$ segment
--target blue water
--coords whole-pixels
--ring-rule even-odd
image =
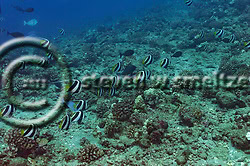
[[[118,0],[120,1],[114,0],[39,0],[1,0],[2,12],[2,16],[6,19],[0,23],[0,28],[6,29],[10,32],[21,32],[27,35],[33,34],[31,35],[43,36],[54,35],[58,32],[58,28],[64,28],[66,32],[70,33],[74,31],[80,31],[86,26],[105,23],[107,20],[109,24],[113,21],[122,17],[135,16],[138,12],[151,7],[164,1],[162,0]],[[31,13],[22,13],[13,8],[12,5],[21,6],[19,7],[26,8],[32,7],[36,10]],[[31,20],[32,19],[37,19],[39,23],[35,26],[24,26],[22,22]],[[6,33],[0,35],[0,43],[12,38],[6,36]]]

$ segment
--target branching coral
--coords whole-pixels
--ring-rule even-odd
[[[87,145],[84,148],[80,149],[79,154],[78,152],[77,158],[79,162],[83,162],[90,163],[92,161],[98,160],[100,158],[104,155],[104,151],[100,149],[95,145],[91,144]]]

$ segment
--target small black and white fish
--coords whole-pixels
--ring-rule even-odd
[[[204,38],[204,31],[200,31],[199,34],[198,34],[193,38],[198,39]]]
[[[78,111],[83,110],[87,110],[88,106],[88,104],[86,100],[80,100],[76,105],[76,110]]]
[[[166,68],[167,68],[170,63],[170,60],[167,58],[166,58],[162,60],[160,64],[161,67]]]
[[[115,88],[113,87],[111,87],[109,91],[109,96],[114,96],[115,94]]]
[[[11,117],[15,111],[16,110],[13,104],[10,104],[6,106],[1,110],[0,115],[2,117]]]
[[[191,0],[184,0],[185,4],[188,6],[189,6],[194,2]]]
[[[71,124],[71,119],[69,115],[67,114],[60,123],[59,126],[60,129],[63,130],[68,130]]]
[[[121,69],[121,62],[119,62],[113,66],[112,71],[115,72],[119,72]]]
[[[97,96],[102,96],[103,94],[103,89],[101,88],[100,87],[97,91]]]
[[[146,71],[145,73],[146,75],[146,79],[150,79],[151,73],[150,71]]]
[[[26,66],[26,62],[22,61],[21,63],[20,61],[19,69],[24,70]]]
[[[220,29],[222,30],[216,31],[218,32],[214,32],[214,34],[216,38],[220,38],[223,37],[224,33],[224,30]]]
[[[111,87],[115,87],[117,84],[118,80],[118,76],[114,76],[112,80]]]
[[[153,60],[152,55],[150,55],[145,58],[144,59],[142,62],[142,64],[147,65],[151,64]]]
[[[49,49],[51,46],[51,44],[49,40],[47,39],[42,39],[40,42],[41,46],[44,48],[45,48]]]
[[[84,117],[84,115],[82,111],[78,111],[74,113],[71,119],[72,119],[72,122],[78,122],[79,125],[82,121]]]
[[[244,42],[244,47],[248,49],[250,48],[250,41],[246,42]]]
[[[81,86],[81,81],[77,80],[74,80],[72,84],[70,85],[71,84],[66,85],[66,90],[67,92],[71,92],[73,95],[75,93],[79,93],[81,90],[82,84]]]
[[[39,66],[44,67],[48,65],[48,60],[45,59],[41,60],[38,64]]]
[[[234,42],[236,39],[235,35],[233,34],[232,34],[230,39],[229,40],[230,43],[234,43]]]
[[[136,82],[139,82],[140,83],[146,80],[146,72],[144,71],[140,71],[136,76]]]
[[[36,126],[32,124],[33,125],[31,125],[26,129],[22,129],[21,131],[21,135],[25,137],[31,137],[31,138],[35,136],[37,133],[37,127]]]
[[[52,59],[53,57],[53,53],[51,52],[50,52],[46,53],[46,54],[48,58],[48,59]]]
[[[62,28],[60,28],[59,31],[60,34],[63,35],[65,34],[65,30]]]

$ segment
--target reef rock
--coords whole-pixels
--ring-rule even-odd
[[[236,108],[237,105],[242,105],[242,101],[241,101],[238,99],[237,98],[235,95],[230,92],[218,92],[216,95],[217,102],[221,108],[227,108],[229,109]]]

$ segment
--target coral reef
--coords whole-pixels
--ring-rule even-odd
[[[123,121],[128,120],[133,112],[134,101],[132,100],[128,100],[126,101],[120,102],[113,105],[112,112],[114,118],[118,120]]]
[[[187,126],[192,127],[196,124],[194,123],[200,123],[202,117],[204,113],[203,112],[201,107],[196,105],[184,105],[179,108],[179,115],[181,120],[183,124]]]
[[[26,158],[30,155],[35,155],[33,154],[38,153],[38,149],[40,151],[44,151],[45,154],[45,150],[44,150],[41,148],[39,148],[39,143],[34,140],[27,137],[23,137],[20,132],[21,131],[17,130],[13,129],[14,130],[11,130],[5,135],[4,140],[8,145],[9,146],[9,150],[7,151],[11,152],[14,157],[22,157]]]
[[[122,127],[121,122],[110,120],[108,121],[106,121],[104,129],[104,131],[108,138],[109,137],[114,137],[116,133],[120,133],[122,131]]]
[[[219,72],[223,73],[227,75],[235,75],[244,76],[242,75],[249,76],[250,74],[250,66],[248,65],[244,62],[242,62],[235,58],[225,57],[223,57],[221,61],[220,67],[219,68]]]
[[[231,108],[236,108],[237,106],[241,107],[245,107],[246,106],[244,102],[238,99],[233,93],[229,92],[225,92],[221,91],[216,94],[216,98],[218,103],[220,107],[224,108],[233,109]]]
[[[104,155],[104,151],[98,148],[96,145],[90,144],[91,145],[86,145],[84,148],[80,149],[79,153],[77,155],[77,160],[82,163],[84,162],[89,163],[93,161],[98,160],[100,158]]]
[[[250,154],[250,147],[249,140],[247,140],[246,133],[247,133],[245,129],[240,129],[238,130],[233,130],[231,134],[231,141],[232,145],[239,149],[243,150],[245,153]]]
[[[71,70],[72,78],[79,79],[95,74],[97,79],[94,79],[93,89],[84,89],[80,93],[72,94],[72,100],[87,100],[89,106],[87,110],[83,110],[84,118],[81,124],[72,123],[68,131],[58,129],[58,122],[53,122],[41,129],[42,134],[34,139],[21,136],[19,130],[15,129],[7,130],[7,125],[0,123],[0,144],[0,165],[65,165],[190,165],[246,165],[250,162],[249,157],[250,149],[247,134],[250,130],[249,114],[250,100],[250,91],[248,86],[229,87],[223,86],[224,80],[220,80],[218,87],[214,84],[210,87],[203,87],[204,78],[212,76],[216,73],[226,76],[243,76],[249,80],[244,83],[249,86],[250,66],[249,49],[243,44],[249,41],[249,29],[250,13],[249,0],[208,0],[204,3],[197,0],[190,6],[176,1],[162,1],[148,9],[141,9],[135,14],[125,14],[120,18],[109,18],[109,22],[93,25],[77,32],[71,32],[57,38],[51,39],[62,52]],[[46,96],[50,97],[49,101],[57,101],[61,86],[59,71],[56,67],[56,63],[52,58],[46,71],[40,70],[23,70],[18,73],[14,88],[17,95],[22,88],[22,79],[25,74],[35,78],[41,76],[48,79],[52,84],[47,91],[21,91],[25,99],[30,100],[31,95],[38,98]],[[139,71],[147,71],[151,73],[151,77],[140,87],[135,85],[131,88],[123,87],[122,79],[116,87],[116,92],[114,96],[107,94],[108,90],[104,88],[103,95],[96,96],[97,83],[102,75],[109,76],[117,76],[121,78],[125,75],[135,76]],[[29,50],[18,50],[10,53],[11,58],[2,58],[1,63],[1,71],[11,61],[15,54],[30,54]],[[43,114],[42,112],[32,112],[26,113],[17,109],[14,115],[21,119],[25,117],[36,118]],[[142,64],[142,60],[150,54],[153,58],[152,63],[148,65]],[[169,66],[165,69],[160,66],[161,61],[166,58],[170,60]],[[121,68],[119,72],[112,72],[113,65],[121,61]],[[7,103],[6,96],[0,94],[1,102],[1,108]],[[183,78],[187,76],[192,76],[188,82],[183,79],[176,81],[177,77]],[[223,30],[224,34],[220,38],[213,33]],[[194,84],[195,78],[201,78],[201,82]],[[37,55],[44,54],[40,51],[34,50]]]

